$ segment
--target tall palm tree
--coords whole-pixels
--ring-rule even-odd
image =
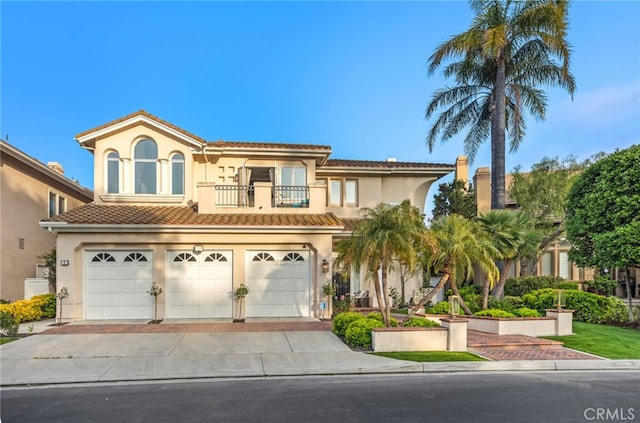
[[[492,209],[503,209],[505,202],[505,149],[506,131],[511,135],[510,150],[515,151],[524,138],[526,127],[524,116],[527,112],[540,121],[546,117],[547,96],[538,86],[561,86],[572,95],[575,90],[575,81],[569,69],[570,47],[567,40],[569,0],[472,0],[470,4],[476,15],[469,29],[453,37],[439,46],[429,59],[429,73],[433,73],[447,59],[461,59],[444,67],[445,77],[455,77],[457,86],[436,91],[424,114],[428,120],[440,107],[448,107],[436,120],[427,137],[427,143],[431,152],[440,133],[443,143],[469,125],[469,131],[464,141],[466,154],[473,160],[481,143],[491,136]]]
[[[487,274],[487,278],[492,281],[498,277],[498,270],[494,262],[495,248],[487,239],[477,236],[477,231],[474,227],[475,222],[458,215],[454,214],[434,219],[429,231],[435,242],[435,250],[430,257],[429,264],[433,272],[443,274],[432,291],[427,294],[410,313],[409,318],[419,309],[423,307],[429,300],[449,282],[455,295],[459,295],[458,284],[471,278],[476,264]],[[460,302],[466,314],[473,314],[464,301]]]
[[[502,297],[507,276],[514,261],[527,250],[525,249],[532,240],[533,234],[538,234],[534,230],[533,225],[529,218],[520,212],[505,210],[493,210],[477,218],[479,226],[484,236],[489,237],[495,248],[495,259],[503,261],[502,269],[493,294],[496,299]],[[488,298],[491,285],[488,278],[483,285],[483,301],[482,308],[486,309],[488,305]]]
[[[392,205],[381,203],[374,208],[364,208],[360,211],[364,218],[357,223],[350,238],[340,241],[336,247],[338,255],[335,263],[337,267],[341,267],[346,270],[352,268],[358,272],[364,267],[367,275],[373,282],[379,309],[387,326],[390,324],[390,312],[392,304],[389,294],[388,283],[388,275],[394,268],[394,259],[399,260],[408,271],[415,269],[419,262],[419,253],[424,250],[423,246],[428,240],[424,223],[424,217],[418,208],[410,204],[409,200],[404,200],[400,205]]]

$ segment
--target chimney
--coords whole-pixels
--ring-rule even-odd
[[[397,158],[391,157],[390,157],[385,161],[390,162],[397,162]]]
[[[62,166],[57,162],[49,162],[47,163],[47,167],[48,167],[54,171],[64,175],[64,170]]]

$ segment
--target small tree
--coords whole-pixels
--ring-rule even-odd
[[[249,292],[249,288],[243,283],[236,288],[234,292],[234,296],[237,301],[237,318],[233,321],[244,322],[244,313],[244,301],[246,296]]]
[[[151,290],[147,291],[150,295],[154,297],[154,322],[159,322],[158,318],[157,317],[157,309],[158,297],[163,291],[161,287],[157,285],[155,281],[152,283]]]
[[[461,180],[455,180],[449,183],[443,183],[439,185],[438,190],[434,197],[433,219],[443,216],[454,214],[458,214],[470,219],[475,217],[477,213],[477,207],[475,195],[472,185]]]
[[[59,306],[58,307],[59,313],[58,324],[62,324],[62,301],[67,298],[69,297],[68,287],[62,287],[59,292],[56,293],[56,297],[58,301]]]
[[[327,305],[328,315],[332,317],[332,299],[336,292],[336,285],[334,284],[330,281],[327,282],[327,283],[322,286],[323,292],[324,294],[327,298]]]

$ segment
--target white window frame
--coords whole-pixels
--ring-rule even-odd
[[[148,138],[143,138],[134,143],[133,150],[134,154],[133,167],[134,181],[133,179],[134,189],[134,193],[138,195],[152,194],[153,195],[158,194],[160,189],[160,175],[158,155],[158,146],[155,140]],[[137,185],[138,175],[138,164],[144,165],[145,164],[154,164],[154,173],[153,178],[155,179],[154,183],[155,185],[153,190],[147,188],[147,192],[138,192],[139,190]],[[147,141],[153,143],[156,150],[155,158],[141,158],[136,155],[136,148],[142,143]]]

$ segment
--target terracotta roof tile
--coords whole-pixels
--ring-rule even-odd
[[[343,231],[347,232],[351,232],[355,229],[354,228],[358,221],[362,220],[358,218],[340,218],[344,225],[344,227]]]
[[[141,109],[141,110],[132,113],[125,116],[91,129],[84,131],[80,133],[75,136],[76,139],[82,137],[86,135],[100,130],[127,120],[137,116],[144,116],[159,123],[167,126],[187,136],[203,143],[206,143],[206,140],[179,127],[173,124],[147,112]]]
[[[451,164],[434,163],[414,162],[384,161],[360,160],[334,159],[329,159],[323,167],[354,167],[377,168],[423,168],[427,167],[432,168],[452,168],[455,166]]]
[[[323,214],[198,214],[192,208],[185,206],[146,206],[124,205],[106,205],[88,204],[49,219],[50,222],[65,222],[71,224],[140,225],[180,225],[235,226],[332,226],[338,228],[343,226],[343,222],[331,213]]]
[[[260,142],[227,141],[219,140],[218,141],[208,142],[206,147],[215,148],[240,148],[263,149],[283,149],[306,150],[317,150],[331,152],[331,147],[322,145],[310,144],[292,144],[282,143]]]

